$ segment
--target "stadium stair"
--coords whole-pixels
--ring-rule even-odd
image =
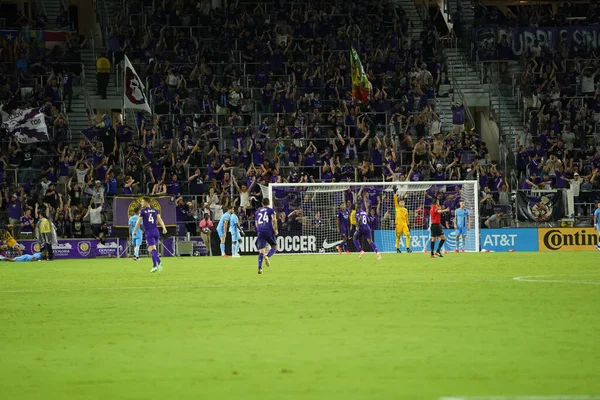
[[[62,7],[63,9],[63,4],[62,0],[43,0],[43,8],[47,18],[48,18],[47,28],[52,29],[58,29],[56,22],[58,17],[61,13]]]
[[[408,18],[411,22],[411,40],[416,41],[420,39],[420,35],[423,29],[422,19],[415,5],[414,0],[396,0],[396,4],[401,6]]]

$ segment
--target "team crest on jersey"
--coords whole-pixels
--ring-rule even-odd
[[[136,214],[134,210],[139,205],[141,209],[141,198],[139,198],[131,201],[128,207],[128,218]],[[158,213],[161,213],[161,206],[159,202],[155,199],[154,198],[150,198],[150,207],[151,207],[158,211]]]
[[[79,242],[78,247],[78,252],[79,252],[81,256],[85,257],[89,255],[91,251],[91,246],[90,242],[86,241],[81,241],[83,242]]]

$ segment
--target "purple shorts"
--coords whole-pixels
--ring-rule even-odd
[[[276,246],[277,242],[276,241],[275,235],[271,233],[262,232],[258,232],[257,239],[257,249],[260,250],[265,248],[267,243],[271,246],[271,247]]]
[[[349,234],[349,230],[347,226],[342,226],[344,225],[340,226],[340,233],[341,239],[343,239],[350,236]]]
[[[148,247],[151,246],[157,246],[160,237],[159,232],[158,230],[153,230],[145,233],[146,239],[146,243]]]
[[[370,229],[368,228],[362,227],[354,233],[354,240],[358,240],[361,236],[366,239],[368,240],[372,240],[372,233]]]

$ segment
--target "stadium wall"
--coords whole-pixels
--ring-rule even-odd
[[[592,226],[582,228],[516,228],[482,229],[480,233],[480,249],[467,249],[468,251],[521,252],[594,251],[600,240],[598,232]],[[127,244],[124,239],[105,239],[104,244],[94,239],[60,239],[54,249],[55,259],[107,257],[127,257]],[[278,246],[281,253],[333,253],[338,242],[328,242],[311,235],[296,236],[292,235],[283,235],[278,237]],[[375,230],[373,237],[376,244],[381,251],[394,253],[394,230]],[[411,235],[411,249],[416,252],[426,250],[430,232],[426,230],[412,230]],[[256,234],[249,231],[243,239],[240,251],[242,255],[258,255],[256,247]],[[166,238],[162,240],[163,256],[176,256],[176,240],[186,240],[185,236],[178,238]],[[30,254],[40,251],[40,247],[36,240],[20,240],[24,252]],[[447,238],[445,249],[452,252],[455,247],[455,231],[447,229],[443,231]],[[191,237],[190,239],[195,245],[194,255],[204,255],[206,251],[200,237]],[[213,231],[211,242],[213,255],[220,255],[218,235]],[[231,250],[231,239],[229,234],[226,243],[226,248]]]

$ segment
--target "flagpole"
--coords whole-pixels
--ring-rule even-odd
[[[122,81],[123,83],[121,96],[122,110],[122,121],[123,125],[125,125],[126,117],[126,112],[124,96],[125,96],[125,89],[126,81],[125,83],[126,73],[126,68],[122,68],[123,77]],[[127,59],[128,61],[127,55],[124,55],[125,59]]]

